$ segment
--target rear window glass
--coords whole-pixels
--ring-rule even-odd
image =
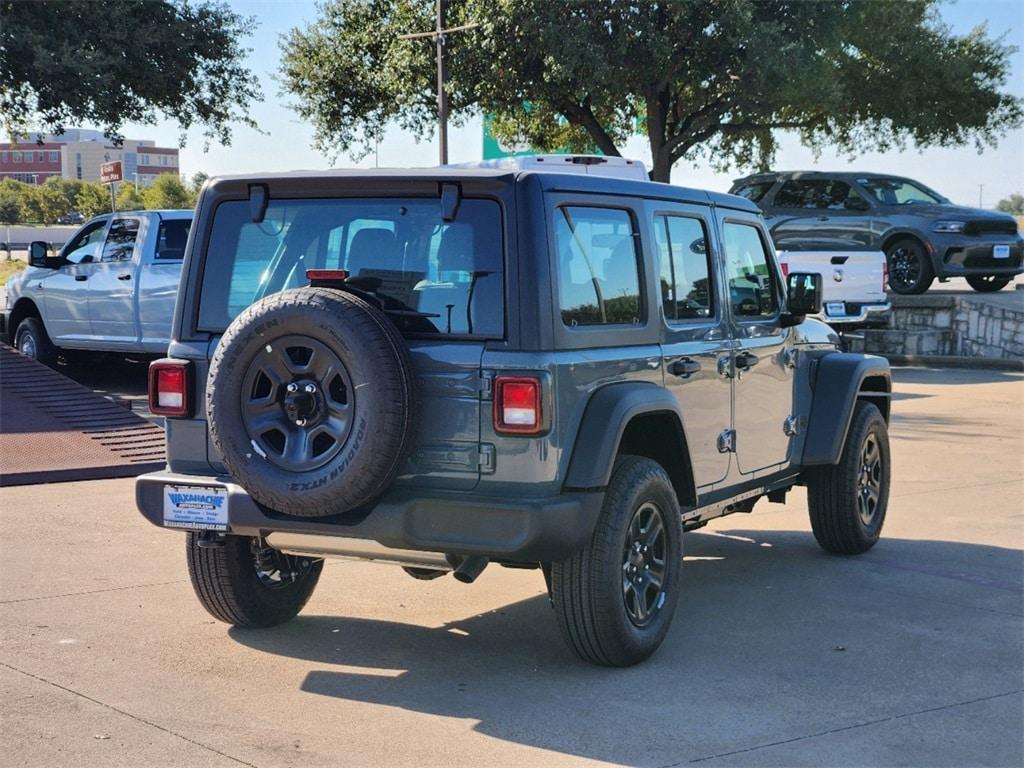
[[[183,258],[189,230],[191,223],[191,219],[164,219],[159,223],[156,251],[156,258],[166,260],[179,260]]]
[[[202,283],[198,329],[219,333],[250,304],[275,292],[307,285],[306,269],[347,269],[353,286],[372,295],[403,333],[503,337],[504,331],[503,251],[500,207],[493,201],[462,199],[454,221],[444,222],[439,199],[380,199],[330,199],[270,200],[263,223],[251,222],[248,201],[228,201],[217,206]]]
[[[745,198],[755,203],[759,203],[775,183],[773,180],[742,183],[731,193]]]
[[[561,315],[564,324],[570,327],[609,324],[633,324],[641,322],[640,282],[633,220],[626,210],[567,206],[556,209],[554,222],[559,276],[559,296]]]

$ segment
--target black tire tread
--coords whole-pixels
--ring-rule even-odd
[[[58,351],[49,336],[41,319],[33,315],[22,319],[15,331],[14,341],[16,350],[21,346],[19,337],[23,328],[30,330],[37,340],[35,360],[49,367],[57,367]]]
[[[838,464],[814,468],[809,474],[807,483],[809,516],[814,536],[821,548],[832,554],[853,555],[865,552],[877,542],[886,512],[889,481],[886,474],[883,491],[884,497],[880,504],[880,517],[875,535],[868,535],[860,520],[855,502],[857,467],[860,461],[860,449],[867,432],[873,425],[880,428],[883,439],[887,444],[887,432],[882,414],[874,404],[861,400],[856,402],[844,448]],[[887,447],[884,453],[885,462],[890,461]]]
[[[204,548],[197,546],[200,534],[189,533],[186,540],[187,565],[193,588],[201,604],[216,619],[238,627],[268,627],[286,622],[299,613],[311,596],[317,584],[322,568],[322,561],[316,561],[302,579],[288,588],[273,590],[264,587],[257,578],[251,554],[249,537],[225,536],[224,546],[219,548]]]
[[[1011,282],[1012,277],[998,278],[986,281],[984,278],[989,277],[984,275],[968,275],[966,279],[971,288],[978,292],[985,293],[991,293],[999,291]]]

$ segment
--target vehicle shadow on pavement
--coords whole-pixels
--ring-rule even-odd
[[[602,669],[579,662],[561,643],[547,597],[539,596],[433,627],[361,618],[306,616],[270,631],[230,631],[235,641],[260,651],[306,660],[322,668],[307,672],[300,689],[307,693],[474,721],[476,731],[510,742],[626,765],[664,764],[730,753],[975,698],[1024,688],[1021,645],[1007,639],[1021,636],[1022,562],[1020,550],[938,541],[884,539],[874,550],[856,559],[824,555],[807,532],[726,530],[688,535],[683,593],[672,629],[663,647],[648,662],[629,669]],[[911,748],[903,757],[914,762]]]
[[[946,385],[971,385],[997,383],[1020,381],[1024,375],[1018,372],[995,369],[973,368],[938,368],[916,367],[895,367],[892,371],[893,381],[897,387],[902,384]]]

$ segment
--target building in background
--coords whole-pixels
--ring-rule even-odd
[[[42,144],[25,137],[17,143],[0,142],[0,179],[9,178],[32,184],[41,184],[51,176],[97,182],[100,180],[100,165],[105,162],[121,160],[123,166],[124,180],[142,187],[148,187],[158,175],[165,173],[179,173],[179,150],[175,148],[157,147],[152,140],[125,139],[120,147],[116,146],[99,131],[80,129],[68,129],[63,134],[42,136]]]

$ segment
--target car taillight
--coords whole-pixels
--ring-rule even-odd
[[[151,363],[149,370],[149,409],[155,415],[170,417],[191,417],[191,362],[170,359],[162,359]]]
[[[780,262],[780,266],[784,277],[788,279],[789,271],[789,266],[787,262]]]
[[[517,376],[496,376],[494,384],[494,428],[496,432],[508,434],[539,434],[542,430],[543,417],[542,410],[542,384],[538,378]]]
[[[888,288],[888,266],[887,261],[883,261],[883,271],[882,288],[883,294]]]

